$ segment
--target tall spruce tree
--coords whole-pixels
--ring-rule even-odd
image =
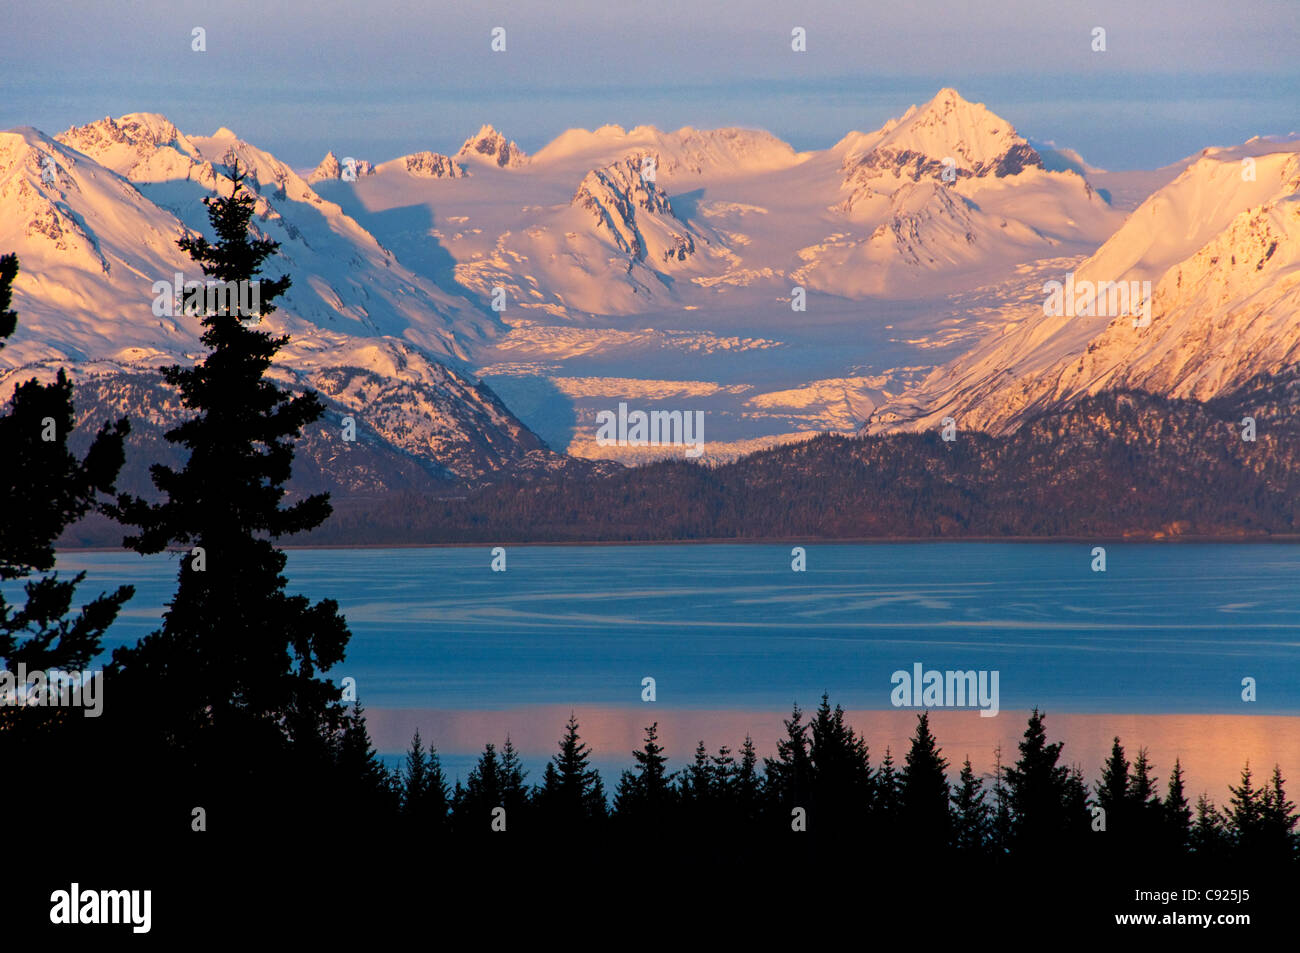
[[[1164,853],[1169,854],[1182,854],[1187,850],[1190,844],[1192,813],[1185,795],[1183,775],[1180,759],[1176,758],[1175,765],[1169,778],[1166,796],[1161,806],[1164,825]]]
[[[1012,820],[1009,794],[1006,784],[1006,769],[1002,759],[1000,743],[995,750],[995,763],[993,797],[993,814],[989,840],[990,848],[996,857],[1001,857],[1009,852],[1011,845]]]
[[[811,801],[813,767],[810,755],[808,734],[809,726],[802,721],[802,709],[795,703],[790,719],[784,721],[786,737],[777,741],[777,758],[764,758],[765,778],[764,788],[768,801],[768,812],[783,826],[788,825],[792,810],[797,807],[808,811]],[[810,817],[809,826],[811,830],[813,822]]]
[[[289,288],[290,278],[261,279],[261,267],[278,246],[274,241],[249,237],[255,196],[243,186],[245,177],[235,161],[229,170],[231,195],[205,199],[216,242],[190,235],[177,242],[212,281],[257,283],[260,300],[256,315],[241,314],[242,295],[226,296],[201,319],[206,356],[194,367],[163,367],[164,380],[176,389],[189,416],[165,437],[189,452],[181,470],[156,464],[151,471],[161,502],[123,495],[114,510],[122,522],[137,529],[124,544],[145,555],[178,545],[184,549],[177,587],[159,630],[113,656],[114,673],[143,704],[136,728],[205,768],[205,789],[221,785],[233,757],[253,767],[252,791],[264,801],[295,778],[313,776],[301,766],[327,748],[322,742],[346,726],[338,688],[320,677],[342,659],[349,633],[334,599],[315,602],[285,592],[285,555],[272,541],[319,526],[331,512],[326,494],[317,494],[283,506],[297,438],[324,410],[315,393],[292,394],[266,377],[273,358],[289,339],[254,327],[276,310],[273,302]]]
[[[982,854],[987,848],[991,832],[992,808],[987,802],[982,780],[974,772],[968,756],[964,762],[959,775],[958,784],[951,796],[953,822],[952,843],[956,849],[972,854]]]
[[[633,751],[635,772],[623,771],[616,791],[615,808],[622,826],[643,829],[654,829],[664,824],[675,797],[672,774],[667,771],[667,758],[658,740],[658,722],[646,727],[643,748]]]
[[[1013,851],[1022,855],[1041,855],[1057,849],[1073,820],[1067,813],[1070,798],[1068,788],[1069,770],[1066,766],[1058,764],[1063,744],[1046,742],[1045,716],[1034,708],[1019,747],[1020,757],[1014,766],[1004,769],[1011,820],[1011,842]]]
[[[1114,736],[1111,754],[1103,766],[1102,774],[1095,787],[1097,804],[1105,813],[1107,837],[1104,843],[1111,845],[1122,843],[1129,833],[1129,810],[1131,801],[1129,789],[1130,763],[1127,758],[1119,737]]]
[[[1296,835],[1298,817],[1295,804],[1288,800],[1284,788],[1284,780],[1279,767],[1276,763],[1269,782],[1263,790],[1263,801],[1260,813],[1260,834],[1266,859],[1273,861],[1295,861],[1300,847]]]
[[[1264,846],[1266,840],[1263,829],[1264,793],[1254,787],[1251,768],[1248,760],[1242,771],[1240,784],[1236,786],[1228,785],[1231,796],[1226,814],[1229,833],[1236,848],[1242,855],[1254,859],[1265,852]]]
[[[508,734],[501,750],[500,764],[502,783],[502,804],[506,809],[512,830],[528,829],[529,823],[529,796],[525,781],[528,772],[523,768],[520,757]]]
[[[446,828],[449,803],[449,792],[436,749],[431,745],[425,750],[417,728],[407,753],[403,777],[402,814],[409,830],[418,835],[438,834]]]
[[[1161,802],[1155,790],[1154,767],[1151,763],[1146,747],[1141,747],[1133,766],[1133,772],[1129,787],[1129,803],[1133,826],[1134,845],[1143,852],[1157,849],[1163,837],[1165,817]]]
[[[866,742],[846,722],[842,706],[830,709],[828,695],[823,694],[819,708],[809,724],[811,735],[809,758],[811,765],[811,813],[815,813],[826,830],[834,829],[840,836],[858,834],[869,826],[873,796],[873,779]]]
[[[590,749],[580,738],[576,716],[571,714],[557,753],[547,765],[541,788],[536,798],[547,826],[556,833],[566,836],[603,819],[608,815],[604,787],[598,771],[590,766]]]
[[[918,722],[901,773],[900,816],[908,837],[921,851],[945,849],[949,844],[951,835],[951,821],[949,802],[951,794],[946,775],[948,764],[944,758],[928,725],[928,711],[918,714]]]
[[[1230,845],[1229,835],[1223,815],[1203,792],[1197,800],[1195,821],[1189,834],[1189,845],[1195,857],[1208,861],[1218,861],[1224,856]]]
[[[762,779],[757,769],[758,759],[752,737],[747,735],[741,749],[741,757],[736,769],[734,785],[734,813],[738,823],[746,827],[752,827],[761,815],[763,796]]]
[[[454,820],[457,832],[476,834],[492,832],[493,810],[503,807],[503,781],[501,767],[494,744],[487,743],[481,756],[469,773],[462,789],[458,781],[454,809]],[[508,813],[505,818],[508,832],[511,818]]]

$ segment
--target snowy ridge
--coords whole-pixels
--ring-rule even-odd
[[[913,394],[880,410],[867,425],[871,432],[931,427],[943,416],[953,416],[965,426],[1002,433],[1034,415],[1110,388],[1144,389],[1161,395],[1205,400],[1239,387],[1258,374],[1278,372],[1300,357],[1300,153],[1280,152],[1256,157],[1254,180],[1244,176],[1238,156],[1203,156],[1143,204],[1102,248],[1074,271],[1074,282],[1152,281],[1151,324],[1135,327],[1133,316],[1045,315],[1042,308],[1024,308],[1018,320],[968,354],[939,369]]]

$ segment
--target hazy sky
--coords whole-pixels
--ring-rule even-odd
[[[1293,0],[1103,0],[1068,4],[1046,0],[914,0],[889,5],[866,0],[655,0],[528,0],[522,3],[431,0],[238,0],[221,4],[168,0],[52,0],[6,8],[0,40],[0,128],[31,124],[53,134],[71,125],[132,111],[161,111],[187,131],[206,135],[222,124],[296,165],[313,165],[326,150],[380,160],[418,149],[452,151],[483,122],[491,122],[530,152],[573,125],[750,126],[768,129],[800,148],[827,147],[851,129],[869,130],[948,84],[1012,121],[1025,136],[1075,147],[1091,162],[1113,168],[1164,165],[1203,147],[1300,129],[1300,2]],[[807,52],[790,50],[793,26],[807,29]],[[506,28],[506,52],[490,51],[490,30]],[[191,51],[192,28],[205,28],[207,52]],[[1105,27],[1107,52],[1092,52],[1092,29]]]

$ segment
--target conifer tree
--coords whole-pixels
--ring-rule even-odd
[[[758,759],[752,737],[747,735],[741,749],[741,757],[736,769],[734,785],[735,815],[739,824],[746,826],[752,826],[760,816],[763,798],[762,781],[757,769]]]
[[[572,834],[575,830],[603,819],[607,813],[604,788],[599,773],[590,766],[590,749],[580,738],[576,717],[571,714],[559,746],[560,750],[547,765],[539,798],[546,822],[557,834]]]
[[[1107,837],[1105,843],[1113,845],[1128,834],[1128,818],[1130,801],[1129,782],[1130,763],[1126,757],[1119,736],[1114,736],[1112,751],[1103,767],[1102,774],[1095,787],[1097,805],[1105,811]]]
[[[951,823],[949,809],[950,791],[946,774],[948,763],[943,757],[928,724],[928,711],[918,714],[918,723],[901,773],[900,817],[909,839],[916,843],[921,851],[946,848],[949,844]]]
[[[729,746],[721,745],[716,754],[710,757],[710,784],[711,800],[710,822],[720,826],[734,826],[736,822],[735,809],[737,762]]]
[[[395,814],[400,804],[400,779],[394,777],[383,764],[374,748],[366,726],[363,707],[355,702],[351,709],[343,714],[341,728],[336,735],[335,781],[333,791],[338,807],[333,818],[324,822],[333,827],[375,826],[384,824]],[[251,828],[253,821],[246,815],[260,813],[264,808],[260,802],[252,801],[232,809],[246,818],[241,822]]]
[[[134,589],[124,585],[111,594],[99,594],[69,619],[77,586],[85,580],[84,571],[66,579],[53,572],[56,540],[69,525],[99,507],[99,493],[111,493],[124,459],[123,442],[130,429],[126,418],[103,424],[80,460],[69,449],[68,442],[74,428],[73,385],[61,368],[53,382],[43,384],[34,378],[17,385],[0,420],[0,496],[4,510],[0,522],[0,584],[24,579],[24,602],[11,606],[0,593],[0,664],[13,673],[21,662],[29,670],[83,670],[100,651],[101,639]],[[0,350],[17,326],[17,313],[10,308],[14,283],[20,266],[13,254],[0,256]],[[43,712],[0,709],[0,723],[12,731],[18,714],[40,716]]]
[[[123,495],[114,510],[123,523],[137,528],[124,545],[146,555],[179,544],[184,550],[176,589],[159,630],[113,656],[115,673],[141,702],[136,729],[187,755],[202,749],[207,788],[220,786],[234,754],[264,777],[255,790],[262,802],[304,774],[292,766],[341,728],[355,730],[356,713],[345,720],[338,687],[320,677],[342,659],[349,632],[334,599],[313,603],[285,592],[285,555],[272,541],[316,527],[331,513],[326,495],[317,494],[283,506],[297,438],[324,410],[315,393],[293,395],[266,377],[273,358],[289,339],[255,327],[275,311],[274,300],[288,290],[290,278],[262,279],[259,271],[278,243],[249,237],[255,196],[242,187],[245,177],[235,161],[229,172],[231,195],[205,199],[216,242],[188,236],[178,242],[209,278],[221,282],[258,282],[260,301],[256,315],[241,314],[238,294],[202,317],[204,359],[194,367],[169,366],[161,371],[190,415],[165,436],[189,453],[182,469],[155,464],[151,471],[161,502]],[[286,759],[286,742],[303,741]]]
[[[1223,856],[1229,846],[1229,837],[1224,817],[1207,796],[1203,792],[1198,798],[1196,809],[1196,819],[1189,836],[1189,843],[1194,855],[1199,858],[1211,861],[1217,861]]]
[[[491,832],[492,813],[495,808],[503,807],[503,780],[501,767],[494,744],[487,743],[481,756],[467,776],[464,788],[457,793],[454,817],[457,831],[475,834]],[[508,832],[511,819],[507,812],[506,820]]]
[[[1165,849],[1167,853],[1180,854],[1186,851],[1190,844],[1192,813],[1184,792],[1183,771],[1180,760],[1176,758],[1174,769],[1170,774],[1166,796],[1161,806],[1164,823],[1165,839]]]
[[[1005,781],[1006,770],[1002,760],[1000,743],[995,750],[995,763],[993,797],[994,797],[992,822],[989,841],[991,850],[998,858],[1010,851],[1012,822],[1009,795]]]
[[[901,779],[895,768],[891,750],[887,745],[885,755],[876,777],[876,808],[881,817],[882,822],[887,823],[892,827],[896,822],[901,809],[902,798]]]
[[[953,822],[952,845],[959,850],[974,854],[983,853],[987,847],[991,832],[992,808],[987,802],[982,780],[975,775],[968,755],[960,771],[957,788],[951,795]]]
[[[713,816],[714,800],[714,781],[712,767],[704,741],[700,739],[695,750],[693,762],[680,772],[677,799],[683,822],[692,830],[701,831],[706,830]]]
[[[1298,845],[1295,829],[1299,819],[1295,804],[1287,799],[1284,788],[1284,780],[1279,767],[1276,763],[1268,785],[1264,788],[1260,816],[1260,834],[1267,859],[1277,861],[1294,861],[1297,856]]]
[[[644,748],[633,751],[636,772],[624,771],[616,788],[615,809],[622,821],[637,827],[653,828],[663,823],[674,799],[673,780],[666,767],[667,761],[663,747],[658,743],[657,722],[645,728]]]
[[[832,712],[827,695],[823,694],[819,708],[808,726],[811,733],[809,755],[812,771],[811,799],[813,808],[827,829],[833,828],[842,835],[853,835],[868,826],[872,805],[872,776],[866,742],[846,723],[842,707],[837,705]]]
[[[420,835],[441,832],[446,826],[449,798],[446,780],[435,748],[431,744],[426,752],[417,728],[406,756],[402,798],[402,813],[410,829]]]
[[[133,791],[109,789],[113,779],[125,776],[117,742],[130,733],[120,728],[116,704],[104,704],[108,717],[81,718],[58,706],[16,704],[20,678],[37,671],[86,672],[101,650],[101,639],[133,592],[129,585],[96,596],[74,611],[77,590],[87,577],[85,571],[63,576],[55,570],[55,543],[66,528],[90,512],[102,510],[100,494],[112,494],[124,457],[123,443],[130,429],[127,419],[103,423],[80,459],[68,448],[75,424],[73,385],[61,368],[52,382],[42,383],[35,378],[18,383],[0,416],[0,586],[9,589],[9,599],[0,591],[0,670],[10,672],[15,697],[0,703],[0,763],[11,766],[46,763],[53,751],[76,766],[80,776],[97,780],[95,804],[120,824],[120,807],[133,801]],[[9,785],[10,813],[39,829],[66,825],[69,815],[86,819],[87,805],[77,785],[65,791],[62,785]],[[19,264],[15,255],[0,256],[0,350],[17,327],[18,315],[10,306]],[[115,695],[117,688],[106,688],[100,674],[100,695]],[[17,583],[22,582],[22,597],[11,603]],[[64,689],[47,684],[45,693]]]
[[[508,734],[501,751],[501,759],[500,763],[502,791],[501,798],[511,824],[511,829],[517,830],[528,826],[529,808],[528,790],[524,782],[528,772],[524,768]]]
[[[1031,714],[1026,731],[1019,745],[1020,757],[1015,766],[1005,769],[1005,780],[1012,824],[1011,837],[1013,850],[1023,855],[1041,854],[1055,849],[1067,832],[1070,821],[1066,813],[1069,796],[1067,788],[1069,769],[1058,763],[1063,744],[1046,742],[1045,717],[1035,708]]]
[[[786,737],[777,741],[777,758],[764,758],[765,780],[764,788],[769,800],[768,808],[779,824],[787,824],[792,808],[801,807],[807,810],[810,804],[812,766],[809,754],[808,727],[802,720],[802,710],[795,703],[790,719],[784,721]]]
[[[1228,830],[1233,843],[1242,854],[1252,858],[1264,852],[1265,838],[1263,828],[1264,804],[1263,792],[1256,790],[1253,784],[1251,769],[1248,760],[1243,769],[1239,786],[1228,786],[1231,794],[1230,805],[1226,812]]]

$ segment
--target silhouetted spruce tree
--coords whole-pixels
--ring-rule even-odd
[[[275,311],[274,301],[290,286],[290,278],[259,279],[260,268],[277,247],[274,241],[249,238],[255,197],[242,187],[244,176],[235,163],[230,170],[231,195],[205,199],[215,244],[200,235],[178,241],[211,280],[260,282],[259,314],[248,317],[230,300],[202,318],[205,358],[194,367],[169,366],[161,371],[190,415],[165,436],[189,452],[181,470],[157,464],[150,470],[162,502],[122,495],[115,510],[122,522],[139,530],[124,545],[141,553],[156,553],[173,544],[184,548],[177,588],[158,631],[112,655],[115,673],[142,704],[135,728],[140,740],[147,734],[202,768],[203,788],[210,794],[236,780],[238,798],[254,797],[271,818],[268,800],[312,784],[314,798],[326,797],[333,788],[320,786],[313,762],[326,747],[321,742],[346,725],[338,687],[319,677],[341,660],[350,633],[332,598],[313,603],[285,592],[285,555],[271,541],[319,526],[331,512],[326,494],[317,494],[283,507],[296,439],[324,410],[314,392],[293,396],[266,377],[273,358],[289,339],[252,326]],[[233,777],[231,759],[249,767],[252,776]]]
[[[493,810],[503,806],[503,781],[501,767],[494,745],[487,743],[481,756],[468,775],[463,789],[458,791],[453,810],[454,821],[457,832],[475,834],[492,832]],[[508,812],[505,818],[508,832],[511,819]]]
[[[357,702],[343,714],[341,728],[335,737],[337,779],[332,794],[337,806],[334,816],[320,822],[329,825],[329,829],[383,826],[395,816],[400,806],[400,780],[394,777],[383,764],[373,746],[366,726],[363,707]]]
[[[885,745],[885,757],[876,773],[875,786],[874,816],[876,837],[885,850],[892,849],[892,845],[901,840],[904,835],[900,826],[902,811],[902,778],[894,768],[893,752]]]
[[[680,772],[677,791],[679,809],[683,824],[693,831],[705,831],[713,820],[714,778],[709,756],[702,738],[695,749],[693,762]]]
[[[529,796],[525,781],[528,772],[524,770],[517,751],[508,735],[501,750],[502,805],[506,808],[512,830],[526,830],[529,826]]]
[[[1212,862],[1222,859],[1230,846],[1229,833],[1223,816],[1210,799],[1203,792],[1198,798],[1196,809],[1196,818],[1189,835],[1189,843],[1194,856]]]
[[[662,746],[658,743],[657,722],[646,728],[643,749],[633,751],[636,772],[623,771],[616,791],[615,808],[621,823],[628,828],[644,830],[657,829],[666,823],[675,798],[672,775],[667,771],[667,759]]]
[[[1229,786],[1231,797],[1226,814],[1228,830],[1233,843],[1240,855],[1251,860],[1257,859],[1266,852],[1263,820],[1264,802],[1263,792],[1254,788],[1249,761],[1243,769],[1239,786]]]
[[[975,855],[984,853],[988,845],[992,820],[992,808],[987,802],[982,780],[975,775],[969,757],[966,757],[959,775],[958,784],[951,796],[953,822],[952,843],[956,849]]]
[[[996,857],[1002,857],[1010,851],[1012,823],[1009,795],[1005,782],[1006,770],[1002,760],[1000,743],[995,750],[995,763],[993,797],[993,812],[989,840],[990,849]]]
[[[1130,809],[1134,827],[1133,835],[1135,846],[1144,852],[1157,849],[1164,832],[1164,815],[1161,802],[1156,792],[1153,774],[1154,769],[1149,760],[1147,749],[1142,747],[1134,764],[1129,787]]]
[[[761,815],[763,797],[762,780],[757,769],[758,759],[752,737],[747,735],[741,749],[741,757],[736,769],[734,784],[734,812],[738,823],[751,829]]]
[[[409,829],[418,835],[438,834],[446,828],[449,803],[449,792],[436,750],[431,744],[425,752],[418,729],[415,731],[410,748],[407,753],[403,781],[402,812]]]
[[[1171,855],[1182,854],[1188,850],[1190,843],[1192,813],[1184,791],[1183,771],[1180,760],[1176,758],[1175,765],[1169,777],[1167,792],[1161,807],[1164,835],[1164,853]]]
[[[1095,786],[1097,805],[1104,810],[1106,824],[1104,845],[1113,849],[1119,849],[1128,844],[1130,803],[1129,780],[1130,763],[1126,757],[1119,737],[1115,736],[1113,742],[1111,754],[1104,764],[1101,776]]]
[[[710,756],[710,782],[712,822],[720,826],[734,826],[735,790],[735,778],[738,766],[729,746],[724,745],[719,747],[717,754]]]
[[[900,818],[908,839],[921,852],[947,848],[951,835],[951,819],[949,811],[950,792],[946,772],[948,766],[928,725],[928,711],[918,714],[918,723],[901,773]]]
[[[1034,708],[1019,748],[1020,757],[1015,766],[1004,769],[1011,819],[1011,842],[1013,852],[1023,856],[1044,854],[1057,850],[1067,833],[1068,769],[1058,763],[1063,743],[1047,743],[1043,715]]]
[[[1067,849],[1082,850],[1094,850],[1097,842],[1089,836],[1093,833],[1091,825],[1092,819],[1091,809],[1093,804],[1082,767],[1076,764],[1071,767],[1066,781],[1063,806],[1065,822],[1065,832],[1063,843]]]
[[[98,507],[98,493],[111,493],[123,461],[123,441],[130,428],[125,418],[102,425],[81,460],[67,446],[75,421],[71,382],[61,368],[53,382],[44,384],[34,379],[18,384],[0,420],[0,584],[24,580],[24,601],[11,605],[0,593],[0,664],[15,675],[20,662],[29,672],[57,669],[67,672],[84,670],[100,650],[102,636],[134,589],[123,585],[110,594],[101,593],[73,614],[74,592],[86,577],[84,571],[63,579],[54,571],[56,541],[66,527]],[[80,772],[87,777],[109,777],[84,760],[104,752],[104,742],[90,742],[84,737],[100,727],[101,719],[71,718],[65,708],[0,705],[0,761],[11,766],[29,762],[23,748],[28,742],[69,755],[75,750]],[[9,308],[19,265],[15,255],[0,256],[0,350],[17,326],[17,313]],[[33,788],[32,811],[47,807],[57,817],[57,793],[39,784]],[[114,706],[106,703],[103,710],[112,714]],[[48,733],[60,731],[57,741]]]
[[[1279,766],[1275,765],[1268,786],[1263,789],[1263,801],[1260,813],[1260,834],[1266,859],[1270,861],[1293,861],[1297,859],[1298,844],[1295,830],[1298,819],[1295,804],[1287,799],[1284,788],[1284,780]]]
[[[598,771],[590,767],[590,748],[580,740],[577,718],[571,715],[559,745],[560,750],[547,765],[541,788],[536,797],[545,824],[550,831],[561,836],[567,836],[604,819],[607,813],[604,788]]]
[[[765,778],[764,789],[767,796],[768,813],[782,826],[788,828],[792,810],[798,806],[808,812],[808,831],[813,831],[814,819],[809,809],[811,801],[812,766],[809,752],[808,725],[802,722],[802,710],[795,703],[790,719],[784,721],[786,737],[777,741],[777,758],[764,758]]]
[[[812,773],[810,815],[816,813],[826,830],[835,830],[839,836],[850,836],[865,830],[870,824],[873,795],[872,787],[873,781],[866,742],[845,721],[843,709],[838,704],[832,712],[827,695],[823,694],[818,710],[808,725],[811,735],[809,751]]]

